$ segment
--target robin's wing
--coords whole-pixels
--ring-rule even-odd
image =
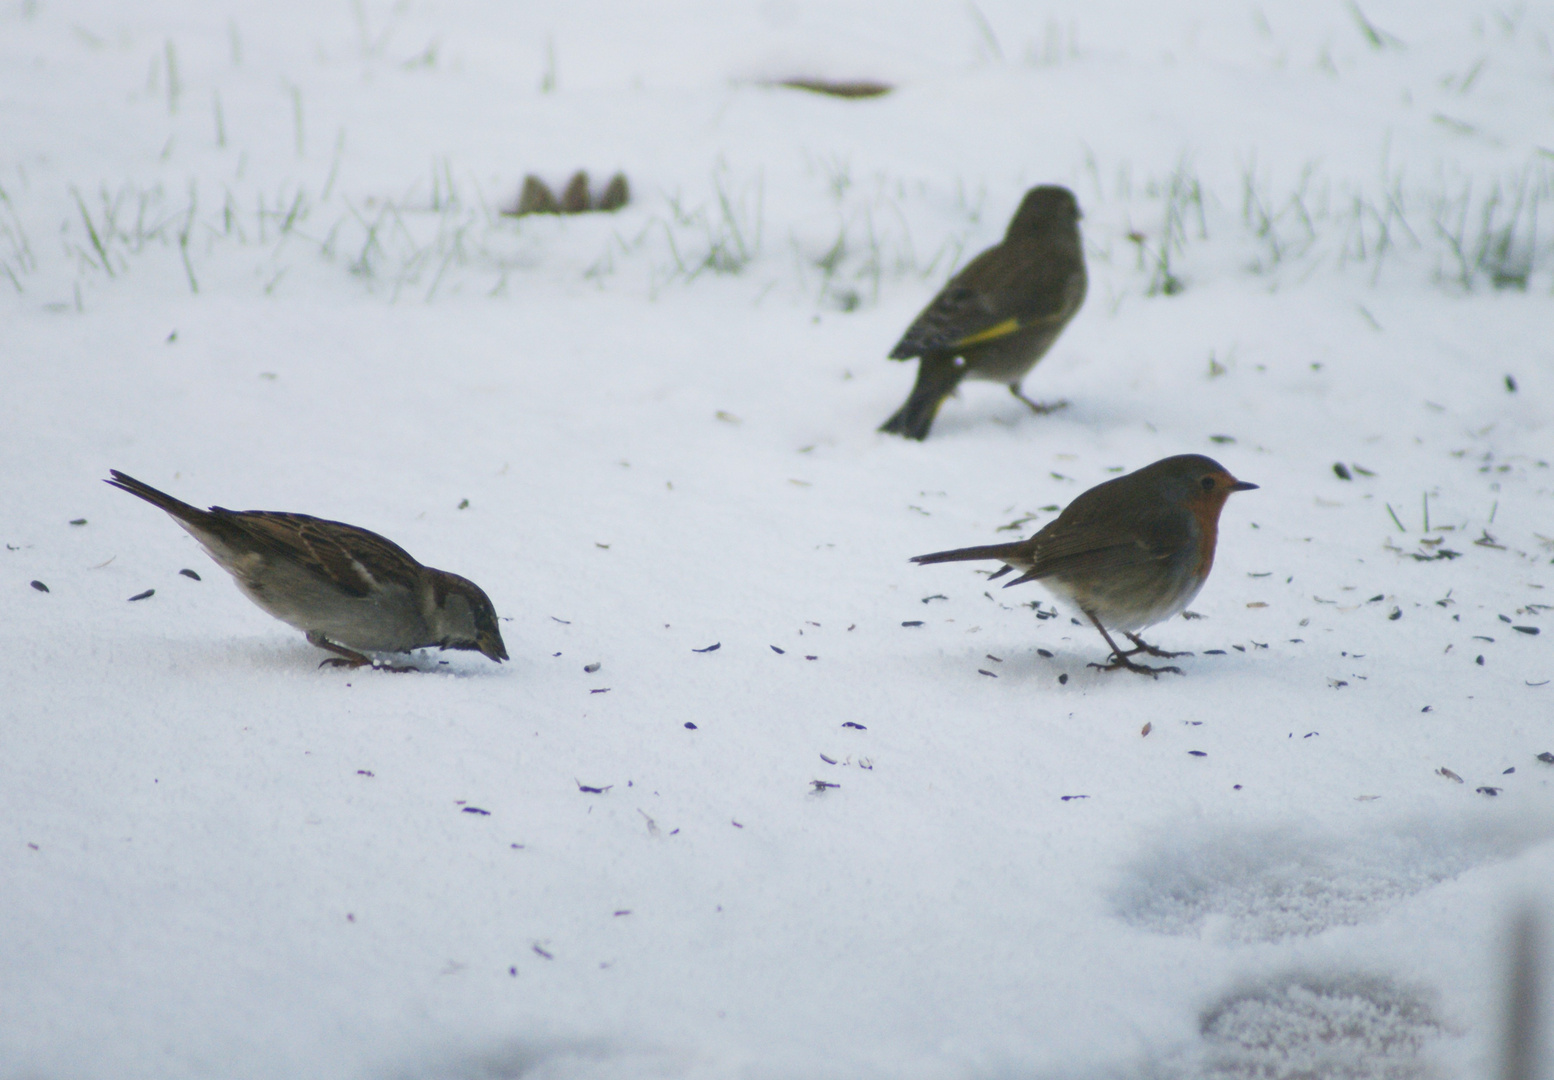
[[[252,511],[237,513],[212,506],[211,513],[228,527],[240,529],[255,550],[295,561],[325,578],[349,595],[364,598],[377,586],[393,583],[412,590],[416,587],[420,564],[402,548],[377,533],[347,524],[294,513]]]
[[[1103,576],[1139,566],[1168,562],[1195,543],[1190,515],[1179,513],[1150,513],[1121,518],[1114,515],[1081,515],[1076,520],[1064,521],[1060,516],[1029,541],[1033,549],[1033,567],[1010,584],[1052,576],[1091,575]]]
[[[1003,244],[982,253],[953,278],[914,321],[889,356],[898,360],[934,352],[953,352],[1008,335],[1041,322],[1065,322],[1082,301],[1086,286],[1085,270],[1076,249],[1063,244],[1016,251]]]

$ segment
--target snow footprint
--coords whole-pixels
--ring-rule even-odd
[[[1445,1031],[1425,992],[1410,990],[1384,978],[1289,973],[1233,991],[1201,1016],[1200,1030],[1204,1043],[1200,1066],[1192,1072],[1203,1080],[1279,1080],[1320,1077],[1329,1080],[1412,1080],[1435,1074],[1427,1058],[1430,1047]]]
[[[1289,829],[1208,832],[1158,843],[1126,867],[1110,898],[1115,913],[1126,922],[1168,935],[1200,934],[1229,943],[1263,942],[1316,934],[1330,927],[1357,924],[1381,914],[1405,898],[1481,864],[1509,856],[1525,845],[1526,839],[1475,825],[1445,826],[1435,821],[1342,838]]]

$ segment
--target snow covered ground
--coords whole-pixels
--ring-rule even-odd
[[[1554,893],[1554,655],[1554,80],[1548,7],[1421,3],[1213,5],[840,2],[476,3],[465,0],[114,3],[0,2],[0,540],[0,822],[0,1075],[7,1077],[1481,1077],[1495,1070],[1509,913]],[[505,618],[509,665],[465,653],[420,655],[424,676],[317,670],[319,652],[253,606],[165,515],[100,483],[112,466],[195,503],[301,511],[361,524],[484,586]],[[1160,681],[1088,670],[1105,646],[1037,586],[991,590],[973,565],[913,567],[912,554],[1030,534],[1084,488],[1168,454],[1207,452],[1262,489],[1231,500],[1198,619],[1155,627],[1153,641],[1198,653]],[[996,239],[1027,186],[1067,183],[1084,206],[1091,297],[1025,388],[1072,407],[1038,419],[996,385],[968,385],[921,446],[874,433],[912,383],[884,354],[953,268]],[[500,217],[530,171],[559,187],[575,169],[628,175],[634,200],[616,215]],[[886,97],[847,101],[771,85],[791,76],[892,82]]]

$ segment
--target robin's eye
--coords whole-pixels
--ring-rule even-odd
[[[1215,479],[1211,476],[1204,476],[1200,482],[1202,489],[1206,492],[1212,491],[1215,486]]]

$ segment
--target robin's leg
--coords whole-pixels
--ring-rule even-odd
[[[1069,404],[1065,399],[1049,404],[1040,403],[1032,400],[1024,395],[1018,382],[1010,384],[1010,391],[1017,399],[1024,403],[1038,415],[1045,415],[1063,409]]]
[[[1132,656],[1142,651],[1150,656],[1168,659],[1193,655],[1190,651],[1183,651],[1173,652],[1164,650],[1148,644],[1137,635],[1130,632],[1123,632],[1137,647],[1126,654]]]
[[[1087,617],[1101,634],[1112,650],[1112,658],[1110,663],[1104,665],[1092,663],[1086,665],[1101,670],[1111,670],[1124,669],[1158,678],[1158,673],[1167,672],[1182,674],[1182,670],[1174,666],[1153,667],[1135,663],[1127,658],[1132,653],[1125,653],[1117,647],[1114,641],[1093,613],[1085,611]]]
[[[337,657],[328,658],[320,662],[319,667],[337,667],[351,669],[370,666],[377,670],[399,673],[413,672],[418,669],[409,666],[373,665],[369,657],[361,653],[344,647],[330,641],[317,631],[308,631],[306,637],[309,642],[317,647],[339,654]]]

